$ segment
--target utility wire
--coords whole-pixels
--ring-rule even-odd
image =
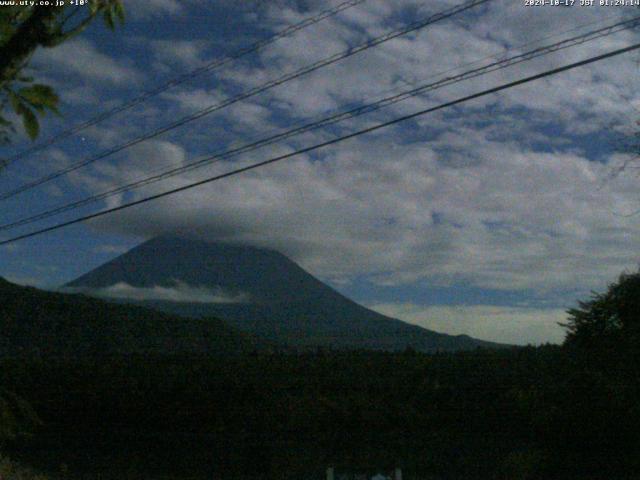
[[[30,147],[6,159],[3,164],[8,165],[27,156],[50,146],[72,135],[101,122],[117,114],[140,104],[155,96],[205,73],[216,70],[249,54],[257,52],[280,39],[288,36],[323,20],[362,3],[368,0],[351,0],[341,3],[333,8],[327,9],[313,16],[287,27],[273,35],[261,41],[256,42],[222,58],[211,61],[204,65],[172,79],[150,90],[145,91],[138,96],[109,110],[104,111],[84,122],[62,131],[41,142]]]
[[[524,53],[512,56],[459,74],[446,77],[438,81],[431,83],[384,98],[372,103],[347,110],[259,140],[212,155],[192,162],[95,195],[9,223],[0,225],[0,232],[48,218],[101,200],[122,193],[209,165],[215,162],[237,156],[280,141],[295,136],[369,113],[427,92],[506,68],[545,55],[591,41],[625,30],[638,27],[640,23],[640,15],[629,20],[624,21],[548,45],[539,47]]]
[[[333,55],[249,90],[220,103],[209,106],[183,118],[91,157],[16,188],[0,195],[0,200],[5,200],[55,179],[138,144],[172,130],[236,103],[247,99],[302,76],[398,37],[420,29],[492,0],[473,0],[432,15],[419,21],[413,22],[407,26],[387,33],[356,46]]]
[[[352,133],[259,162],[160,193],[87,215],[11,238],[0,242],[0,246],[8,244],[56,230],[75,224],[129,208],[184,191],[206,184],[236,175],[306,153],[320,149],[412,119],[475,99],[537,80],[555,75],[560,73],[636,50],[640,48],[640,42],[632,45],[546,71],[541,73],[526,77],[444,103],[365,128]]]

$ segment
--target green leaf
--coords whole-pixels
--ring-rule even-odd
[[[101,1],[95,0],[90,0],[89,5],[90,9],[90,13],[93,15],[97,14],[97,13],[101,7],[102,3]]]
[[[116,15],[122,24],[125,20],[125,11],[122,2],[118,1],[117,0],[113,6],[113,9]]]
[[[36,109],[41,110],[45,107],[51,109],[55,109],[59,101],[59,98],[52,88],[46,85],[36,84],[29,87],[22,88],[18,92],[19,96],[25,99]]]
[[[39,124],[37,119],[35,115],[31,110],[24,106],[21,113],[24,127],[27,133],[31,140],[35,140],[39,133]]]
[[[109,29],[114,30],[115,28],[115,24],[113,16],[113,12],[109,9],[104,10],[104,18],[105,22]]]

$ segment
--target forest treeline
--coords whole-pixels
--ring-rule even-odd
[[[131,478],[284,479],[323,478],[325,468],[331,464],[339,471],[370,471],[402,466],[405,479],[570,479],[637,478],[640,467],[640,356],[637,342],[640,310],[640,276],[631,274],[569,312],[568,335],[565,345],[429,354],[408,350],[402,353],[321,350],[304,353],[245,353],[237,355],[166,354],[96,355],[79,357],[13,356],[0,360],[0,384],[14,404],[3,406],[12,416],[19,428],[5,437],[3,449],[11,458],[55,478]]]
[[[124,475],[219,478],[301,478],[310,473],[321,475],[328,464],[351,470],[402,465],[407,479],[416,474],[447,478],[605,478],[630,478],[640,467],[637,454],[640,419],[638,382],[629,378],[629,369],[613,370],[609,366],[593,364],[565,347],[544,347],[429,355],[409,351],[402,353],[362,352],[320,352],[300,355],[260,354],[230,358],[153,356],[75,360],[4,360],[0,366],[1,382],[31,404],[42,424],[34,428],[32,436],[20,437],[6,446],[12,456],[53,474],[63,466],[79,476],[116,477]]]

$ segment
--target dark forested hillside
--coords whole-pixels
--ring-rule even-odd
[[[579,480],[636,479],[640,468],[640,366],[636,333],[639,316],[636,306],[640,274],[622,277],[619,284],[568,313],[568,340],[565,345],[425,354],[410,349],[400,352],[318,350],[312,353],[272,353],[256,350],[240,355],[210,355],[221,347],[178,327],[180,320],[143,309],[109,304],[84,297],[48,293],[1,283],[4,355],[0,359],[0,421],[13,424],[0,430],[0,447],[16,461],[56,478],[75,479],[146,478],[228,480],[323,479],[326,466],[333,465],[338,471],[372,473],[402,466],[405,480],[466,479]],[[238,346],[238,336],[223,328],[231,345]],[[224,326],[215,322],[200,331],[204,334]],[[101,355],[77,355],[101,351]]]
[[[402,465],[406,479],[572,479],[635,478],[640,424],[637,404],[638,382],[625,381],[614,371],[604,371],[563,346],[431,355],[412,352],[319,352],[312,354],[260,354],[214,359],[192,356],[136,356],[70,361],[64,360],[0,361],[0,382],[31,403],[44,424],[30,439],[11,443],[10,455],[41,470],[57,472],[63,462],[72,478],[103,478],[322,479],[327,464],[344,471],[376,471]]]
[[[81,295],[75,295],[47,292],[29,287],[22,287],[0,279],[0,355],[65,355],[72,356],[144,353],[174,353],[225,354],[253,349],[252,342],[248,336],[235,331],[220,320],[212,318],[198,320],[172,316],[136,306],[114,304]]]

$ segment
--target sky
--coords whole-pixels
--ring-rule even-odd
[[[0,275],[14,282],[48,288],[58,287],[154,236],[167,233],[274,248],[354,300],[378,311],[437,331],[517,344],[561,343],[566,309],[616,280],[620,272],[637,270],[640,226],[640,180],[632,148],[640,107],[637,83],[640,54],[632,52],[439,111],[271,165],[80,224],[0,247]],[[640,14],[636,7],[526,6],[522,1],[495,0],[387,42],[249,98],[1,202],[0,223],[5,224],[288,129],[360,105]],[[127,21],[113,33],[98,23],[64,46],[36,52],[28,70],[40,82],[54,86],[61,98],[61,117],[42,120],[41,140],[179,76],[228,55],[341,2],[337,1],[205,2],[189,0],[133,0],[126,3]],[[0,170],[0,192],[5,192],[332,55],[463,2],[457,1],[367,0],[226,65],[198,76],[115,116]],[[514,80],[639,42],[639,30],[628,30],[415,97],[370,114],[292,138],[39,222],[0,232],[0,240],[186,184],[311,145]],[[31,145],[20,130],[12,144],[2,149],[7,157]]]

